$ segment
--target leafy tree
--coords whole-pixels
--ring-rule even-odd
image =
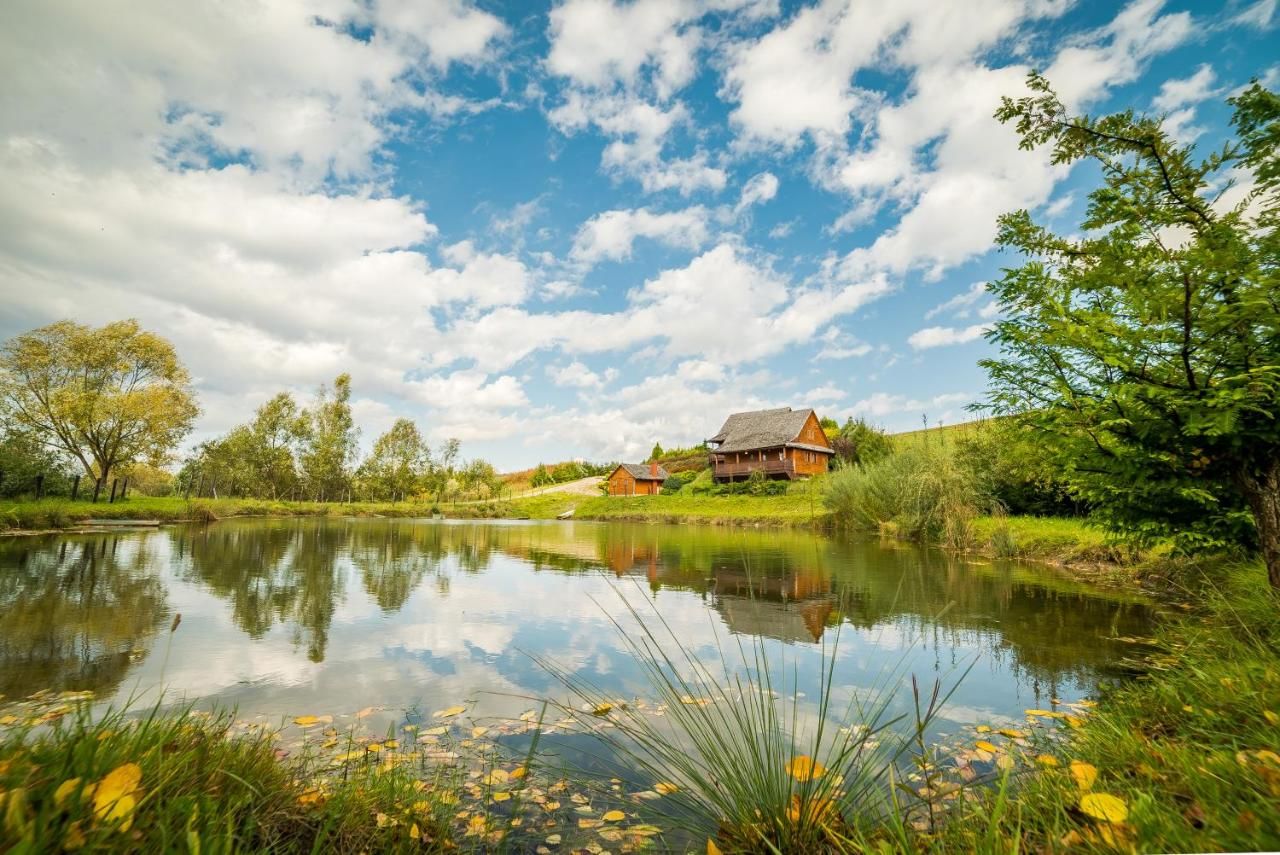
[[[830,433],[840,431],[840,425],[834,418],[828,417],[822,417],[819,421],[820,426],[824,431]]]
[[[290,394],[281,392],[258,408],[248,428],[252,438],[250,464],[256,494],[279,498],[293,493],[300,485],[295,450],[308,439],[309,427],[306,417]]]
[[[368,498],[399,500],[411,495],[418,487],[430,460],[429,449],[415,423],[409,419],[399,418],[392,427],[375,441],[371,454],[361,466],[358,475],[363,495]]]
[[[841,428],[838,435],[831,441],[837,464],[841,466],[849,466],[873,463],[889,455],[893,451],[891,441],[882,429],[874,426],[861,417],[855,420],[850,416]]]
[[[552,484],[554,480],[545,464],[539,463],[532,474],[530,483],[532,487],[536,488]]]
[[[649,457],[649,461],[660,461],[664,453],[664,452],[660,442],[656,442],[652,449]]]
[[[190,429],[198,413],[188,374],[168,341],[141,328],[135,319],[111,323],[97,329],[64,320],[10,339],[0,351],[0,405],[18,428],[30,432],[47,446],[65,452],[80,463],[90,478],[108,480],[118,465],[140,460],[160,465]]]
[[[1056,165],[1090,159],[1100,165],[1103,185],[1090,194],[1087,214],[1073,236],[1056,235],[1020,210],[999,219],[998,244],[1027,258],[989,286],[1003,313],[989,337],[1001,350],[1000,358],[986,360],[993,411],[1016,414],[1045,437],[1041,447],[1063,479],[1113,529],[1141,541],[1168,535],[1188,549],[1242,542],[1259,544],[1273,586],[1280,587],[1280,243],[1276,226],[1280,211],[1280,98],[1256,83],[1232,99],[1237,139],[1201,160],[1166,135],[1158,118],[1126,112],[1100,118],[1070,116],[1043,76],[1032,74],[1029,97],[1004,100],[996,115],[1002,122],[1015,122],[1025,150],[1049,144]]]
[[[500,484],[500,480],[493,465],[483,460],[477,459],[468,463],[459,474],[460,486],[464,493],[480,498],[488,498],[498,491]]]
[[[300,459],[302,473],[311,494],[317,500],[338,500],[350,487],[350,470],[356,454],[358,435],[350,405],[351,379],[349,374],[343,373],[335,379],[332,393],[324,386],[320,387],[314,407],[306,413],[307,436]]]
[[[0,496],[12,497],[33,493],[37,477],[44,474],[44,491],[46,495],[69,494],[72,477],[68,472],[69,467],[64,454],[47,446],[28,432],[0,427]]]

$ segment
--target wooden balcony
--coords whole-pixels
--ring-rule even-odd
[[[748,477],[756,471],[761,471],[767,476],[781,476],[790,479],[794,479],[796,475],[795,465],[793,461],[788,459],[781,460],[775,459],[743,461],[737,463],[712,459],[713,476],[717,479],[743,479]]]

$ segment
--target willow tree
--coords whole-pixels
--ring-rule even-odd
[[[1280,98],[1256,83],[1232,98],[1234,139],[1202,159],[1166,134],[1160,118],[1125,112],[1100,118],[1070,115],[1046,81],[1033,73],[1028,97],[1004,100],[996,118],[1016,124],[1024,150],[1049,145],[1056,164],[1088,160],[1100,167],[1101,185],[1090,194],[1085,217],[1072,235],[1057,235],[1021,210],[999,220],[998,245],[1021,253],[1025,260],[990,285],[1004,315],[988,336],[1001,350],[1000,358],[986,360],[995,411],[1014,413],[1049,437],[1041,446],[1074,492],[1088,501],[1110,527],[1145,541],[1170,535],[1185,547],[1203,548],[1244,541],[1260,547],[1272,586],[1280,587],[1280,243],[1276,227],[1280,211]]]
[[[107,480],[118,465],[140,460],[159,465],[191,428],[199,412],[186,369],[182,366],[171,343],[156,334],[142,330],[136,320],[124,320],[96,329],[64,320],[10,339],[0,351],[0,406],[16,426],[79,461],[90,478]]]

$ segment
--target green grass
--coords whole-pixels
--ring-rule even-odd
[[[510,501],[512,515],[547,520],[573,507],[575,519],[732,525],[806,526],[824,524],[826,513],[819,493],[815,492],[812,503],[805,492],[793,492],[780,496],[692,496],[683,494],[627,497],[586,497],[551,494]]]
[[[326,851],[445,851],[452,810],[434,798],[405,770],[376,771],[376,766],[321,777],[303,761],[280,762],[273,737],[263,731],[232,736],[233,717],[229,714],[199,715],[189,710],[131,718],[118,710],[93,718],[86,703],[61,717],[56,707],[44,714],[45,723],[8,725],[0,739],[0,850],[15,853],[53,852],[62,850],[213,853],[251,851],[294,853]],[[409,835],[416,822],[419,838]]]
[[[1170,852],[1267,851],[1280,849],[1280,646],[1280,595],[1268,588],[1262,567],[1254,563],[1209,572],[1197,565],[1182,573],[1183,593],[1193,605],[1190,613],[1161,627],[1143,659],[1144,676],[1106,692],[1061,752],[1060,765],[1030,777],[1002,805],[988,792],[948,823],[939,837],[921,840],[921,849],[942,852],[983,851],[1107,851]],[[1098,773],[1088,792],[1115,796],[1124,806],[1128,817],[1117,823],[1100,822],[1082,812],[1083,790],[1071,773],[1070,761],[1087,764]]]
[[[979,419],[971,421],[903,432],[889,435],[894,448],[899,451],[918,446],[938,446],[945,447],[954,444],[957,440],[980,433],[993,423],[993,419]]]

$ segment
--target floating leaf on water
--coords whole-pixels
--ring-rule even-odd
[[[822,765],[806,755],[798,755],[789,760],[786,766],[786,770],[789,775],[799,781],[806,782],[821,777],[826,771]]]
[[[975,743],[976,748],[990,754],[997,754],[1000,750],[997,746],[992,743],[987,741],[980,740]]]
[[[974,729],[979,733],[988,733],[992,731],[991,727],[987,725],[979,725]]]
[[[1096,780],[1098,772],[1097,768],[1091,764],[1081,761],[1071,761],[1069,766],[1070,772],[1078,787],[1082,792],[1090,790]]]
[[[473,738],[478,738],[484,735],[488,732],[489,728],[485,726],[477,726],[473,727],[471,733]]]
[[[559,833],[548,835],[545,839],[546,843],[553,846],[558,845],[562,842],[562,837]]]
[[[667,782],[657,782],[652,789],[661,795],[669,795],[678,791],[677,785]]]
[[[370,706],[363,709],[359,711],[355,714],[355,718],[362,719],[367,717],[376,711],[374,707]]]
[[[521,765],[512,770],[509,774],[510,779],[514,779],[517,780],[522,779],[527,776],[528,770],[525,766]]]
[[[1012,739],[1025,739],[1027,735],[1024,731],[1010,728],[998,730],[998,733]]]
[[[492,793],[492,799],[496,802],[503,802],[509,800],[511,797],[511,792],[501,791]]]
[[[304,728],[313,726],[319,723],[319,717],[312,715],[297,716],[293,721],[297,725]]]
[[[613,705],[609,703],[601,703],[592,709],[592,715],[599,717],[605,716],[609,714],[613,708]]]
[[[601,819],[606,822],[616,822],[624,820],[626,818],[626,814],[620,810],[611,810],[602,815]]]
[[[1081,797],[1079,805],[1082,812],[1094,819],[1112,823],[1124,822],[1128,815],[1127,806],[1123,800],[1113,795],[1102,793],[1089,793]]]
[[[603,825],[603,821],[599,819],[594,819],[580,818],[577,822],[579,829],[592,829],[597,828]]]
[[[466,710],[465,706],[460,705],[456,705],[434,712],[431,716],[436,719],[447,718],[459,715]]]
[[[996,767],[1004,771],[1012,770],[1016,764],[1013,758],[1006,754],[1003,754],[996,758]]]

